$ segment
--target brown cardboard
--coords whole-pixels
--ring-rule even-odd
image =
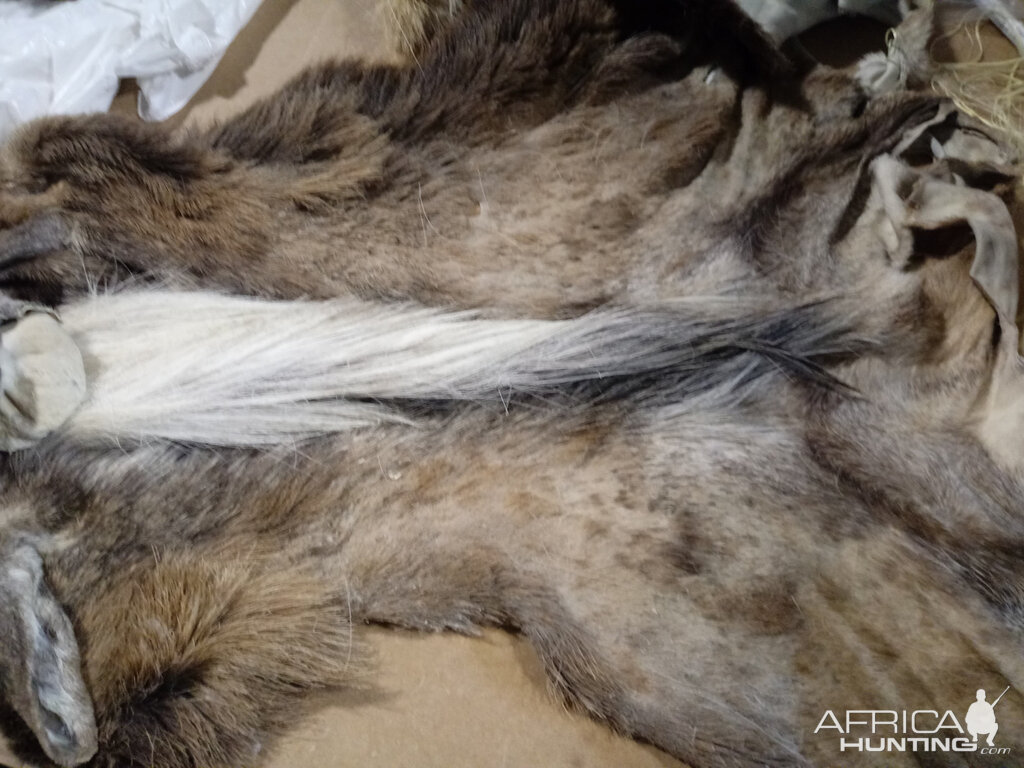
[[[412,768],[479,768],[486,766],[510,768],[543,768],[561,766],[624,768],[665,768],[681,764],[655,748],[618,736],[605,726],[565,709],[550,692],[538,659],[525,641],[497,631],[488,631],[480,638],[421,634],[380,629],[369,632],[377,655],[373,694],[344,697],[314,717],[280,746],[270,768],[397,766]]]

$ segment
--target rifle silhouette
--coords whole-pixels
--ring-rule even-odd
[[[991,706],[994,708],[999,701],[1003,696],[1009,690],[1010,686],[1007,686],[997,699],[993,702]]]

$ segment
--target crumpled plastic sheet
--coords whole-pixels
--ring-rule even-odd
[[[212,73],[229,44],[258,8],[259,0],[0,0],[0,141],[20,123],[47,114],[67,114],[107,110],[117,92],[119,78],[136,78],[140,89],[139,114],[146,120],[163,120],[181,109]]]
[[[982,11],[991,20],[1024,57],[1024,3],[1019,0],[975,0],[976,4]]]
[[[783,41],[804,31],[817,24],[843,14],[859,14],[871,17],[889,25],[896,25],[912,6],[907,0],[737,0],[740,7],[763,27],[765,31],[777,41]],[[962,0],[961,5],[966,7],[973,6],[985,17],[992,21],[1024,57],[1024,2],[1020,0]]]
[[[899,0],[738,0],[739,6],[759,24],[774,40],[783,41],[802,32],[819,23],[843,14],[860,14],[872,17],[887,24],[894,25],[899,23],[902,10]]]

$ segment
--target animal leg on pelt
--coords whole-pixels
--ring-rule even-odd
[[[127,280],[205,280],[209,285],[245,291],[253,288],[242,278],[228,281],[225,253],[246,257],[265,241],[267,203],[244,185],[230,162],[175,136],[160,126],[137,124],[123,117],[102,114],[78,117],[50,117],[27,124],[0,151],[0,180],[6,192],[0,197],[0,284],[10,296],[51,304],[60,303],[64,298]]]
[[[786,716],[789,704],[779,680],[785,639],[773,636],[751,640],[737,635],[728,648],[713,622],[705,619],[687,593],[693,587],[684,565],[674,564],[672,553],[689,556],[678,542],[672,519],[659,509],[625,520],[616,516],[613,523],[556,505],[546,506],[538,498],[538,508],[528,507],[523,518],[513,508],[496,512],[467,500],[458,507],[469,512],[446,521],[440,532],[431,529],[429,517],[407,517],[401,525],[378,526],[366,519],[352,531],[344,578],[358,598],[355,614],[366,620],[420,630],[473,632],[477,625],[495,624],[517,630],[532,644],[556,692],[577,709],[619,731],[648,742],[694,766],[737,768],[807,766]],[[741,690],[762,701],[780,700],[779,713],[755,708],[745,694],[736,695],[734,668],[752,669]],[[543,487],[545,480],[519,465],[511,476],[526,478],[528,487]],[[558,548],[548,548],[552,530],[557,530]],[[478,530],[489,531],[488,539],[480,540]]]
[[[178,134],[115,116],[51,117],[24,126],[0,152],[0,232],[0,288],[15,296],[55,304],[72,295],[127,280],[207,287],[252,295],[325,298],[351,293],[422,301],[430,285],[452,303],[483,305],[479,299],[459,301],[459,289],[430,257],[414,260],[398,256],[421,249],[420,210],[433,185],[472,167],[470,195],[492,183],[478,155],[572,108],[652,90],[712,61],[749,58],[743,52],[766,46],[753,26],[742,35],[731,28],[737,13],[728,2],[630,4],[598,0],[571,2],[516,2],[485,3],[461,16],[420,55],[418,67],[396,68],[348,62],[323,64],[295,78],[284,89],[210,131]],[[462,259],[451,270],[472,276],[485,268]],[[467,222],[461,200],[447,216],[461,229]],[[437,214],[430,220],[441,231],[455,233]],[[561,249],[552,249],[551,259],[564,261]]]
[[[316,578],[293,570],[268,574],[245,562],[175,555],[131,569],[92,610],[83,611],[88,648],[86,673],[96,704],[99,751],[92,768],[239,766],[261,763],[270,745],[267,740],[293,725],[316,703],[316,693],[360,683],[366,658],[356,640],[345,601]]]
[[[803,768],[809,765],[782,722],[773,722],[773,713],[748,711],[716,696],[714,689],[689,668],[690,650],[697,657],[703,649],[686,647],[687,638],[674,638],[658,610],[671,611],[672,596],[658,595],[632,606],[606,604],[591,613],[574,618],[567,607],[556,603],[533,605],[543,613],[525,617],[524,633],[531,640],[557,690],[580,709],[620,731],[653,744],[692,765],[749,768],[756,766]],[[592,590],[569,601],[597,606],[601,601]]]

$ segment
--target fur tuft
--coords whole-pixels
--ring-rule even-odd
[[[100,749],[94,768],[225,766],[251,765],[265,748],[267,735],[275,736],[308,712],[308,694],[351,684],[359,680],[365,655],[353,644],[352,629],[344,602],[321,582],[294,572],[254,576],[248,567],[178,557],[126,575],[86,616],[83,636],[90,649],[87,674],[96,704]]]
[[[406,405],[421,401],[507,403],[518,397],[624,397],[651,385],[677,399],[720,389],[723,395],[741,396],[740,391],[778,370],[823,384],[833,383],[820,369],[821,360],[851,351],[859,345],[849,337],[847,322],[830,321],[824,305],[809,305],[782,312],[764,312],[721,299],[686,299],[650,308],[600,310],[575,319],[559,321],[482,319],[471,313],[345,300],[328,302],[277,302],[207,293],[147,292],[100,295],[65,308],[64,323],[83,351],[89,383],[88,400],[63,428],[64,436],[87,442],[167,440],[227,446],[254,446],[284,443],[380,423],[409,421]]]
[[[465,0],[385,0],[379,6],[394,47],[406,54],[415,55],[466,4]]]

